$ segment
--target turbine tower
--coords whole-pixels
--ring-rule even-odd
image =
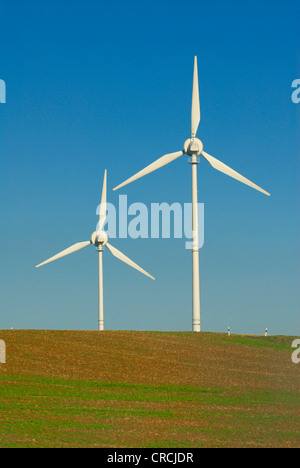
[[[193,273],[193,331],[197,332],[201,332],[200,297],[199,251],[198,202],[197,175],[197,166],[199,162],[199,155],[203,156],[211,165],[215,169],[255,189],[269,196],[270,194],[232,169],[203,150],[204,147],[202,141],[196,137],[197,132],[200,121],[200,107],[197,60],[195,56],[194,61],[193,88],[192,95],[191,123],[191,137],[186,140],[183,146],[183,150],[163,156],[112,190],[117,190],[166,165],[186,154],[190,157],[188,162],[192,165],[192,219],[193,241],[192,253]]]
[[[108,235],[103,229],[106,219],[107,182],[107,172],[105,169],[104,177],[100,210],[99,222],[96,230],[92,235],[90,241],[81,242],[75,244],[63,251],[40,264],[36,266],[36,269],[40,267],[84,248],[92,244],[95,246],[98,252],[99,264],[99,331],[104,330],[104,316],[103,293],[103,266],[102,257],[105,245],[113,255],[120,260],[147,276],[154,280],[155,278],[145,271],[121,252],[108,243]]]

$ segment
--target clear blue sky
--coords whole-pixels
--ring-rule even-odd
[[[165,153],[178,151],[189,136],[193,62],[194,55],[198,56],[201,108],[201,121],[198,132],[206,151],[272,193],[269,198],[215,171],[203,160],[198,169],[199,201],[205,203],[205,244],[200,253],[202,324],[204,331],[226,331],[229,325],[233,333],[263,333],[266,327],[274,334],[299,334],[299,105],[291,103],[292,81],[300,77],[299,56],[299,1],[156,1],[21,1],[12,0],[0,3],[0,76],[7,84],[7,104],[0,104],[0,199],[1,207],[0,328],[97,329],[97,256],[92,247],[36,271],[35,265],[76,242],[89,239],[96,223],[96,207],[99,202],[104,168],[108,170],[108,201],[117,203],[119,193],[110,189]],[[104,258],[105,323],[106,329],[171,330],[191,330],[191,253],[184,248],[184,240],[146,239],[117,239],[112,243],[157,277],[155,283],[118,261],[107,251]],[[129,202],[191,202],[191,173],[185,157],[126,188]]]

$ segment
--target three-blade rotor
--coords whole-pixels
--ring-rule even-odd
[[[200,109],[199,88],[198,77],[197,56],[194,60],[193,89],[192,96],[191,125],[191,138],[185,142],[184,149],[185,150],[165,155],[154,162],[113,189],[113,190],[117,190],[139,179],[144,176],[149,174],[174,161],[185,154],[192,156],[202,155],[211,165],[215,169],[261,192],[269,196],[269,193],[220,161],[204,152],[202,142],[196,138],[198,128],[200,121]],[[201,148],[198,152],[196,148]]]
[[[97,247],[106,245],[110,252],[117,258],[133,268],[154,280],[155,278],[142,268],[110,244],[108,242],[108,238],[106,232],[102,231],[106,220],[107,202],[107,172],[105,169],[103,184],[101,201],[100,208],[99,223],[96,231],[93,233],[90,241],[88,241],[77,243],[59,253],[40,264],[35,267],[38,268],[59,259],[82,249],[92,244]]]

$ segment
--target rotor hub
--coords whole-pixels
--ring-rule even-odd
[[[102,231],[96,231],[92,234],[91,239],[92,244],[93,244],[96,246],[104,246],[106,245],[108,241],[108,237],[106,232],[101,230]]]
[[[203,144],[201,140],[197,138],[190,138],[185,141],[183,151],[190,156],[199,156],[202,152],[203,148]]]

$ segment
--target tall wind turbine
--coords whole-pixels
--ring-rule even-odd
[[[192,255],[193,263],[193,331],[201,332],[200,302],[200,286],[199,263],[199,239],[198,216],[197,164],[199,163],[198,156],[201,155],[210,163],[213,168],[263,193],[269,196],[270,194],[235,171],[220,161],[203,151],[203,144],[201,140],[196,137],[197,132],[200,121],[200,107],[197,60],[195,56],[194,61],[193,88],[192,95],[191,123],[191,137],[186,140],[183,146],[183,150],[163,156],[112,190],[117,190],[138,179],[170,163],[186,154],[190,157],[189,162],[192,167],[192,219],[193,241]]]
[[[92,235],[90,241],[81,242],[75,244],[63,251],[40,264],[36,266],[36,269],[40,267],[72,253],[80,250],[92,244],[95,245],[97,252],[98,250],[99,264],[99,329],[100,331],[104,330],[104,316],[103,293],[103,269],[102,256],[105,245],[115,257],[147,276],[154,280],[155,278],[148,273],[110,244],[108,242],[108,235],[103,229],[106,219],[107,182],[107,172],[105,169],[104,177],[100,210],[99,222],[96,230]]]

